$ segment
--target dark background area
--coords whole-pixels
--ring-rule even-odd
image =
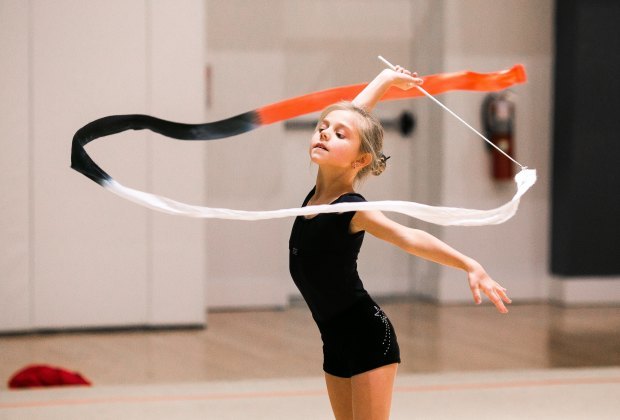
[[[555,94],[553,148],[552,233],[551,271],[564,276],[599,276],[620,274],[620,120],[620,2],[616,0],[557,0],[556,6]]]

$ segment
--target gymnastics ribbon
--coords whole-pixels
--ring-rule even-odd
[[[263,126],[321,110],[330,104],[343,100],[352,100],[367,84],[358,84],[320,91],[282,101],[223,120],[201,124],[186,124],[167,121],[147,115],[120,115],[104,117],[87,124],[76,132],[72,141],[71,167],[115,194],[149,208],[166,213],[198,218],[213,218],[243,220],[259,220],[325,213],[332,213],[348,211],[378,210],[402,213],[434,224],[472,226],[503,223],[516,213],[521,196],[532,186],[536,179],[535,170],[524,169],[514,177],[518,191],[509,202],[495,209],[481,210],[432,206],[406,201],[383,201],[333,204],[265,211],[248,211],[205,207],[178,202],[169,198],[129,188],[118,183],[92,160],[83,146],[96,139],[129,130],[148,129],[168,137],[183,140],[213,140],[234,136]],[[510,69],[491,73],[479,73],[468,71],[431,75],[423,78],[427,94],[438,94],[453,90],[488,91],[501,90],[526,81],[525,69],[520,64]],[[409,98],[424,95],[421,90],[411,89],[406,91],[393,87],[382,97],[382,101]]]

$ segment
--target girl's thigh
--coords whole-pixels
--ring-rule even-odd
[[[351,378],[342,378],[325,373],[325,377],[330,403],[336,419],[339,420],[348,420],[353,419]]]
[[[358,420],[371,419],[375,420],[382,419],[389,419],[394,381],[398,366],[397,362],[392,364],[387,365],[356,375],[351,378],[351,393],[353,412],[353,419]]]

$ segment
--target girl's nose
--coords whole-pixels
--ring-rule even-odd
[[[320,134],[320,139],[322,140],[326,140],[328,139],[327,130],[322,130]]]

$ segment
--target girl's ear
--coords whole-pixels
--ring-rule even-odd
[[[372,161],[372,157],[370,153],[362,153],[354,163],[354,167],[359,168],[363,168],[369,165]]]

